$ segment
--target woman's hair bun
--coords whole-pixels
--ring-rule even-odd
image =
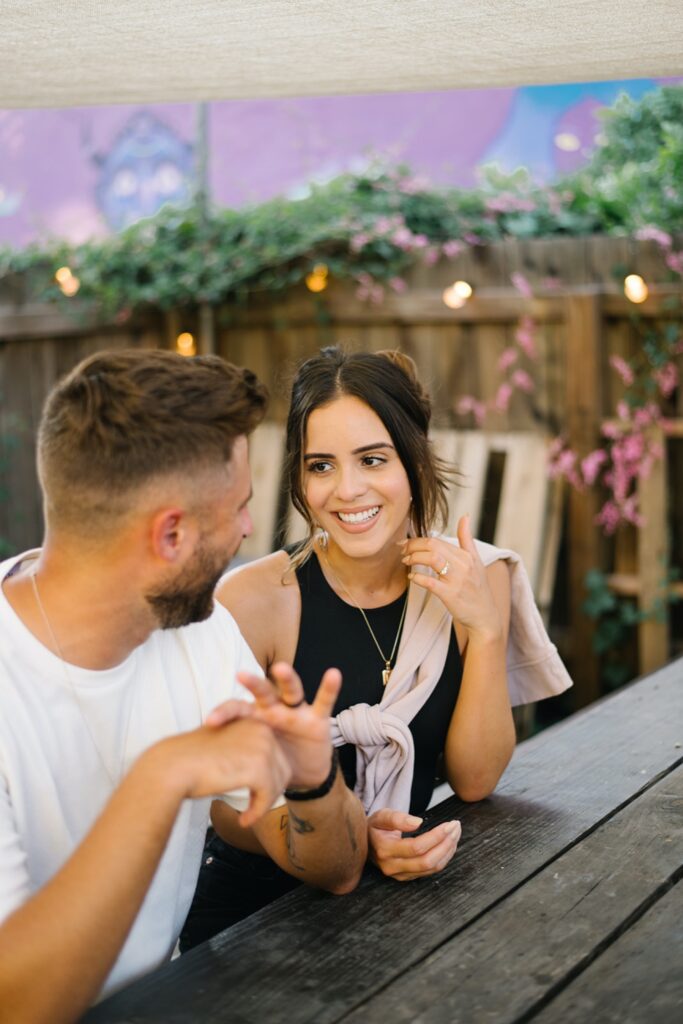
[[[378,350],[375,354],[386,359],[399,368],[409,379],[413,385],[423,403],[430,405],[430,398],[429,394],[422,384],[419,378],[417,366],[412,357],[396,349]]]

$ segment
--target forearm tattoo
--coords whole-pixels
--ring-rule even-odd
[[[314,832],[315,828],[311,822],[305,819],[300,817],[294,812],[290,808],[289,813],[281,816],[280,830],[285,832],[286,844],[289,859],[293,867],[298,871],[302,873],[306,871],[306,868],[300,861],[297,854],[295,842],[295,834],[299,835],[303,835]]]

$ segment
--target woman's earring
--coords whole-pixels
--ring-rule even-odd
[[[321,528],[318,534],[318,541],[320,548],[324,551],[326,551],[328,546],[328,532]]]

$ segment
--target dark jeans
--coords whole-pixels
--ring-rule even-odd
[[[302,883],[278,867],[270,858],[240,850],[224,842],[210,829],[208,834],[196,890],[190,910],[180,935],[180,951],[184,952],[255,912]]]

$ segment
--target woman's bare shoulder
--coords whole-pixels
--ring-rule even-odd
[[[230,611],[260,664],[265,669],[275,660],[291,660],[290,648],[295,649],[300,612],[300,596],[295,574],[289,571],[289,555],[284,551],[279,551],[265,557],[236,568],[221,580],[216,591],[216,599]]]
[[[289,557],[285,551],[278,551],[269,555],[231,570],[219,583],[216,593],[216,598],[232,612],[232,602],[238,601],[240,605],[255,602],[262,607],[286,599],[285,592],[295,580],[294,574],[287,572],[289,565]]]

